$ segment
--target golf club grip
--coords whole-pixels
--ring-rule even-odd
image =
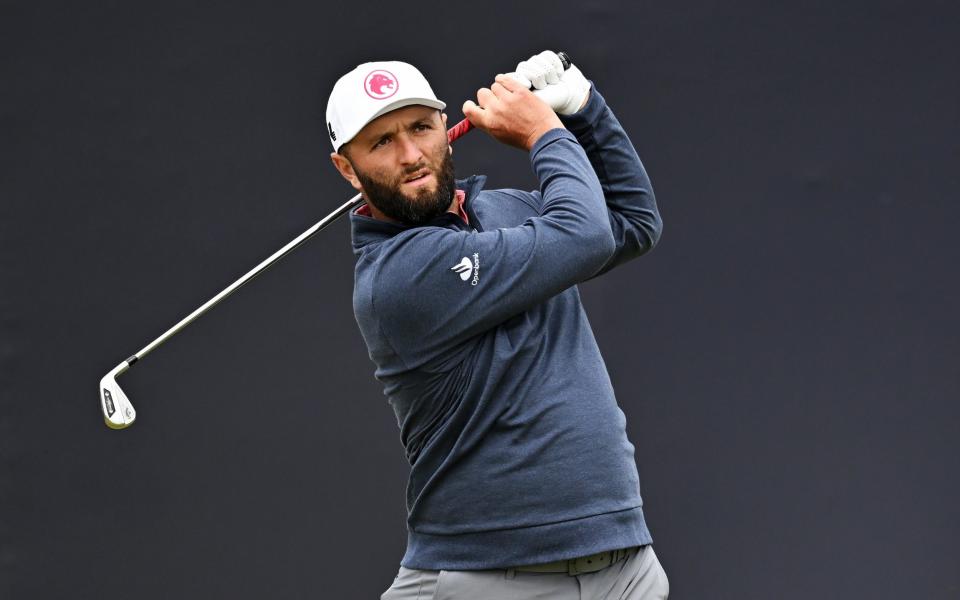
[[[448,138],[448,142],[452,143],[459,138],[474,128],[473,124],[467,119],[465,118],[459,122],[447,131]]]
[[[474,128],[473,124],[469,120],[465,118],[449,129],[447,133],[448,137],[448,142],[451,143]],[[572,63],[567,52],[560,51],[557,54],[560,59],[564,69],[565,70],[569,69]],[[535,88],[531,87],[532,91]]]

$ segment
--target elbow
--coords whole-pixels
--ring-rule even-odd
[[[648,199],[644,208],[634,215],[633,223],[638,236],[637,242],[639,243],[639,254],[643,254],[653,249],[659,243],[663,228],[663,221],[661,216],[652,190],[648,189],[646,193],[648,195]]]
[[[660,239],[663,228],[663,221],[658,211],[654,211],[653,217],[648,233],[650,239],[649,248],[651,250],[656,246]]]
[[[656,208],[646,211],[642,218],[636,218],[629,226],[623,225],[623,241],[624,251],[627,257],[632,259],[643,255],[652,250],[658,243],[662,234],[663,222]]]
[[[663,223],[653,191],[648,184],[647,189],[647,193],[649,197],[646,214],[642,222],[644,230],[648,238],[648,243],[646,251],[652,250],[656,246],[660,239],[663,228]]]

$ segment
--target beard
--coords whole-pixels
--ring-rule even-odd
[[[393,181],[384,181],[353,168],[361,184],[367,201],[388,217],[409,226],[422,226],[448,211],[453,199],[455,182],[452,156],[444,146],[439,167],[429,169],[436,179],[436,186],[434,190],[424,189],[417,190],[413,198],[404,194],[401,189],[404,179],[430,165],[420,164],[407,169]]]

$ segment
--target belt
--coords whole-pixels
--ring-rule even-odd
[[[630,551],[638,549],[643,546],[634,547],[607,551],[587,556],[570,559],[554,561],[549,563],[513,567],[509,570],[521,572],[554,573],[566,573],[570,575],[576,575],[595,572],[608,567],[626,558]]]

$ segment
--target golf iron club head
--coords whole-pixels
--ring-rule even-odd
[[[126,395],[116,381],[116,377],[125,372],[131,364],[125,360],[103,377],[100,383],[100,390],[101,408],[106,425],[112,429],[123,429],[131,425],[136,418],[136,412]]]

